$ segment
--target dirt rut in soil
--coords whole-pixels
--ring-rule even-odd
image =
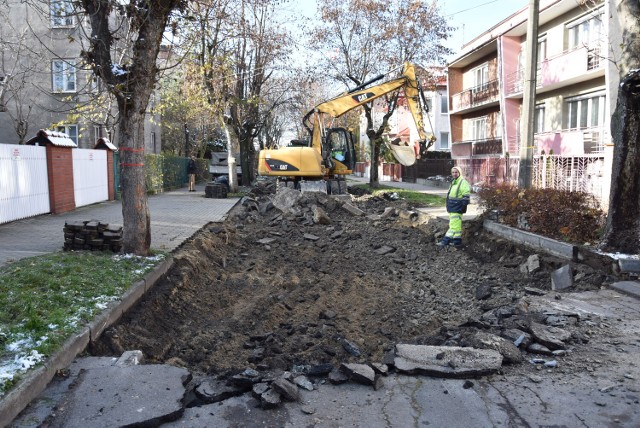
[[[416,208],[403,201],[365,195],[348,202],[366,213],[360,217],[345,209],[344,202],[322,194],[306,194],[286,213],[274,208],[268,197],[256,195],[234,209],[225,223],[208,226],[174,254],[175,267],[120,323],[106,331],[91,352],[95,355],[119,355],[123,350],[140,349],[148,362],[168,362],[201,373],[211,374],[246,368],[290,370],[295,365],[330,363],[335,365],[347,361],[380,362],[395,343],[460,344],[462,331],[479,328],[492,329],[497,333],[511,327],[524,327],[530,316],[513,316],[526,287],[550,289],[549,273],[566,262],[541,256],[541,269],[534,274],[522,273],[520,267],[530,254],[526,249],[483,233],[478,222],[465,223],[465,249],[438,251],[434,244],[446,229],[446,222],[422,214],[410,217],[396,215]],[[580,274],[576,289],[595,289],[603,281],[602,273],[583,266],[573,267]],[[317,223],[318,208],[330,221],[326,224]]]

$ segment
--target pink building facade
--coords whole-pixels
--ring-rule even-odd
[[[525,142],[521,137],[522,111],[528,12],[525,8],[488,30],[463,47],[461,54],[448,65],[452,156],[473,184],[484,185],[508,181],[517,184],[520,150],[523,144],[533,145],[533,186],[590,192],[605,208],[608,202],[613,142],[609,135],[610,119],[617,95],[618,76],[615,67],[614,41],[619,39],[620,31],[610,17],[614,12],[608,1],[540,0],[540,9],[537,47],[538,55],[534,125],[534,142]]]

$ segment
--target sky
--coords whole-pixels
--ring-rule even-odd
[[[451,26],[456,28],[452,33],[452,37],[446,44],[449,48],[453,49],[456,53],[460,51],[461,46],[529,4],[529,0],[437,0]]]

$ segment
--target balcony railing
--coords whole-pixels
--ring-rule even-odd
[[[458,111],[479,106],[499,100],[499,80],[493,80],[484,84],[471,88],[465,90],[452,96],[452,111]]]
[[[599,44],[591,46],[583,46],[546,59],[538,63],[538,67],[536,79],[536,88],[542,88],[558,84],[559,83],[584,76],[587,73],[601,68],[604,64],[601,57],[601,48]],[[506,96],[510,96],[521,93],[524,88],[524,73],[522,69],[505,76],[504,83]]]
[[[488,155],[500,155],[503,153],[502,142],[502,138],[490,138],[492,139],[472,140],[454,142],[451,149],[453,158],[464,157],[468,157]]]

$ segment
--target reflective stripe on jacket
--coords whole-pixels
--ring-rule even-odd
[[[461,177],[459,177],[451,183],[448,193],[447,197],[452,198],[456,198],[469,197],[471,192],[471,187],[467,180]]]

